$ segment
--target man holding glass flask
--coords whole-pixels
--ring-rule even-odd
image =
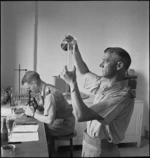
[[[128,86],[128,82],[125,78],[126,71],[127,71],[131,63],[131,59],[129,54],[123,49],[119,47],[112,47],[105,49],[103,58],[100,64],[101,72],[100,76],[95,74],[90,71],[86,64],[83,60],[80,53],[77,42],[73,36],[67,35],[63,41],[64,44],[69,43],[67,44],[72,45],[72,54],[74,61],[75,65],[73,71],[68,71],[67,65],[61,73],[61,78],[65,80],[69,84],[71,88],[71,98],[77,121],[79,122],[83,122],[87,121],[87,127],[84,132],[82,153],[82,157],[116,157],[121,155],[117,146],[124,138],[133,110],[134,106],[134,96],[131,90]],[[85,104],[81,98],[76,79],[76,67],[79,72],[84,80],[84,87],[88,92],[92,93],[95,97],[93,104],[89,107]]]

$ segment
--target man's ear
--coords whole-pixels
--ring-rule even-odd
[[[119,61],[117,64],[117,70],[119,70],[123,68],[124,64],[122,61]]]

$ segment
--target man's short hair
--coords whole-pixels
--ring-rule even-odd
[[[29,84],[33,81],[38,82],[40,79],[40,77],[38,73],[34,71],[27,71],[23,77],[21,82],[23,86],[24,83],[28,83]]]
[[[116,53],[120,58],[121,56],[121,59],[123,62],[126,69],[128,69],[131,63],[131,58],[128,52],[122,48],[118,47],[109,47],[105,49],[104,52],[104,53],[108,52],[112,53]]]

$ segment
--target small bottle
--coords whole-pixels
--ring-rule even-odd
[[[6,123],[6,118],[3,118],[2,126],[1,133],[1,146],[7,144],[8,142],[8,131]]]

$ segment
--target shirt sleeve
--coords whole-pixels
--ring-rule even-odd
[[[104,123],[107,124],[108,124],[118,116],[116,115],[119,115],[121,111],[125,108],[126,105],[127,107],[131,100],[127,95],[123,96],[125,95],[121,96],[117,96],[111,97],[104,101],[96,104],[91,107],[90,108],[97,113],[102,117],[104,118]]]
[[[101,77],[91,72],[89,72],[85,74],[84,77],[84,88],[89,92],[93,94],[96,94],[98,89],[99,89],[100,84],[101,80]]]
[[[44,105],[44,115],[49,115],[52,120],[53,122],[56,116],[56,104],[54,96],[51,94],[49,94],[45,96]]]

